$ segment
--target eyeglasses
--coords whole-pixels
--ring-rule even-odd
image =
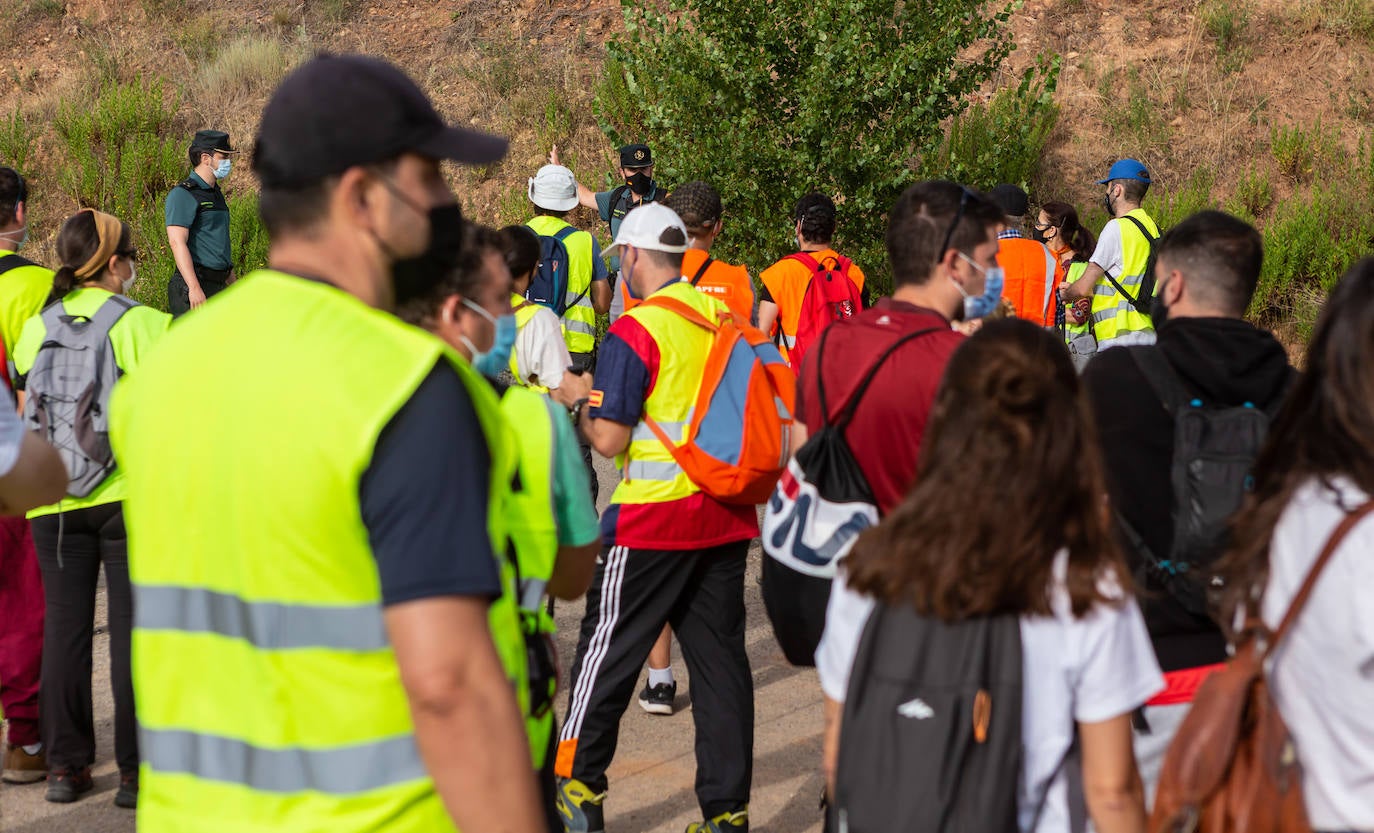
[[[1033,225],[1037,230],[1044,231],[1055,227],[1053,223],[1037,223]]]
[[[937,254],[937,262],[942,261],[945,254],[949,249],[952,238],[963,217],[968,203],[973,197],[973,193],[965,186],[961,186],[962,193],[960,199],[959,205],[953,220],[944,237],[943,243]]]

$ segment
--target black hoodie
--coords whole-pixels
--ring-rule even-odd
[[[1169,553],[1173,537],[1171,473],[1174,425],[1148,381],[1125,349],[1108,349],[1097,355],[1087,366],[1082,379],[1097,420],[1107,485],[1113,503],[1156,555]],[[1187,390],[1210,404],[1236,407],[1248,402],[1267,410],[1277,404],[1289,387],[1293,374],[1284,349],[1271,334],[1235,318],[1183,318],[1166,321],[1159,330],[1156,348],[1162,352]],[[1160,587],[1151,585],[1139,589],[1142,607],[1160,665],[1165,672],[1225,661],[1225,643],[1215,622],[1189,613]],[[1132,571],[1138,569],[1141,557],[1122,544]]]

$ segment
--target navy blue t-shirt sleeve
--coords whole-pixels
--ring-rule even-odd
[[[605,260],[603,257],[599,243],[594,235],[592,237],[593,259],[593,269],[592,282],[607,280],[609,276]]]
[[[589,415],[594,418],[604,419],[632,427],[638,424],[650,384],[650,374],[645,362],[621,336],[613,332],[608,334],[599,349],[595,377],[595,383]],[[624,318],[617,321],[617,329],[621,328],[620,322],[633,320]]]
[[[494,598],[501,594],[500,580],[488,530],[490,454],[472,402],[456,370],[441,360],[380,434],[371,464],[359,484],[362,515],[379,572],[384,606],[426,598],[455,595]]]

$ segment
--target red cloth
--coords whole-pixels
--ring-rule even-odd
[[[44,617],[44,593],[29,522],[23,517],[0,517],[0,704],[9,723],[8,743],[30,746],[39,742],[38,704]]]
[[[1154,706],[1174,705],[1192,702],[1199,688],[1211,674],[1225,667],[1223,663],[1176,670],[1164,673],[1165,689],[1148,701],[1145,705]]]
[[[885,297],[872,307],[847,320],[834,323],[825,333],[824,354],[820,361],[830,419],[834,420],[880,354],[902,335],[935,327],[937,331],[917,337],[898,348],[878,371],[844,436],[873,492],[880,514],[888,513],[900,503],[914,483],[920,446],[934,398],[947,362],[964,337],[950,329],[950,322],[937,312]],[[822,424],[817,386],[817,357],[822,351],[815,348],[805,361],[798,391],[798,412],[811,435],[817,434]]]

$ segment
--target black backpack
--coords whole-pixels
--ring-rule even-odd
[[[1150,316],[1155,287],[1155,267],[1157,259],[1157,246],[1160,236],[1152,235],[1138,219],[1128,214],[1119,219],[1128,220],[1137,227],[1148,243],[1149,253],[1139,290],[1133,298],[1113,275],[1104,272],[1104,275],[1120,295],[1127,300],[1139,314]]]
[[[832,579],[838,562],[849,551],[858,535],[879,519],[870,487],[843,435],[879,369],[900,346],[918,337],[944,328],[929,328],[902,335],[873,362],[833,423],[828,420],[829,407],[819,366],[817,392],[824,425],[794,454],[765,508],[761,539],[766,556],[762,562],[761,592],[774,634],[790,665],[810,667],[823,632]],[[813,361],[823,362],[826,355],[824,344],[833,327],[822,331]]]
[[[1139,533],[1117,512],[1118,523],[1131,547],[1142,557],[1136,580],[1144,578],[1163,588],[1186,609],[1197,616],[1208,615],[1210,594],[1221,585],[1212,568],[1229,543],[1228,524],[1252,485],[1252,467],[1283,397],[1276,398],[1267,411],[1248,402],[1236,407],[1210,405],[1187,390],[1162,352],[1156,347],[1136,346],[1126,348],[1174,422],[1174,443],[1171,466],[1173,541],[1170,551],[1162,555],[1151,551]]]
[[[831,829],[844,833],[1014,833],[1018,828],[1017,800],[1022,763],[1022,649],[1018,617],[1012,614],[947,623],[917,614],[913,608],[877,605],[864,630],[851,672],[841,726]]]

